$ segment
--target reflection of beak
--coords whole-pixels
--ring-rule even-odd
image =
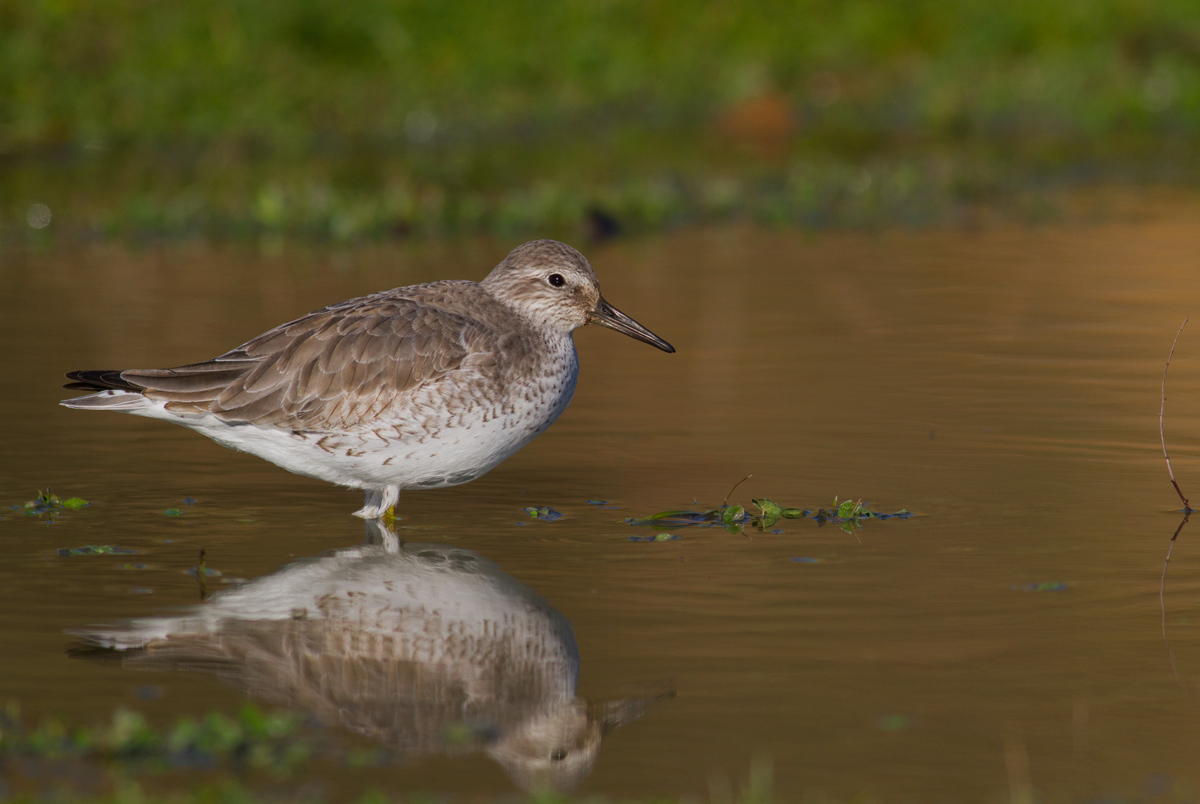
[[[593,719],[599,721],[601,734],[605,735],[618,728],[636,721],[641,718],[652,704],[675,697],[673,682],[661,682],[655,685],[660,689],[646,689],[647,694],[641,697],[627,698],[609,701],[599,705],[592,714]]]
[[[671,353],[676,352],[673,346],[621,312],[601,298],[594,309],[588,313],[588,322],[602,325],[654,346],[666,352]]]

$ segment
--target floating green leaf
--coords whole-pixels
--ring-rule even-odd
[[[778,522],[782,514],[782,509],[779,505],[768,499],[752,499],[752,503],[756,505],[760,510],[760,514],[755,521],[760,531],[764,531]]]
[[[752,499],[752,503],[758,507],[763,516],[778,516],[782,515],[783,510],[781,506],[768,499],[765,498],[761,499]]]

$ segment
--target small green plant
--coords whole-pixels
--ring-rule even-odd
[[[905,509],[892,513],[873,512],[860,500],[840,500],[835,497],[833,506],[828,509],[820,508],[815,513],[810,509],[783,506],[767,498],[751,499],[752,504],[759,510],[755,515],[747,513],[742,505],[728,503],[736,488],[750,476],[734,485],[720,506],[702,511],[679,509],[658,512],[642,519],[629,518],[624,521],[631,525],[646,525],[662,530],[691,526],[721,526],[733,533],[743,533],[747,524],[763,533],[778,524],[781,519],[802,519],[811,517],[820,526],[832,521],[848,533],[861,528],[863,520],[908,518],[913,515]]]
[[[909,518],[913,515],[904,509],[894,513],[878,513],[870,511],[862,501],[848,499],[840,502],[836,496],[833,505],[828,509],[818,509],[813,518],[820,525],[830,522],[837,524],[843,530],[850,533],[856,530],[861,530],[863,521],[869,519]]]
[[[528,514],[531,518],[543,521],[555,521],[562,518],[563,514],[555,509],[548,507],[527,507],[522,509],[522,513]]]
[[[46,491],[39,491],[37,496],[32,500],[27,501],[22,505],[9,506],[13,509],[22,511],[28,516],[43,516],[54,520],[64,511],[78,511],[90,505],[88,501],[79,497],[61,498],[47,489]]]

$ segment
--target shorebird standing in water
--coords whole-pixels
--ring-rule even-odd
[[[517,247],[481,282],[449,280],[398,288],[334,304],[273,329],[210,361],[167,369],[70,371],[66,388],[94,392],[61,402],[67,407],[118,411],[174,422],[197,431],[230,448],[256,455],[293,472],[366,491],[365,505],[355,514],[368,519],[393,517],[400,490],[458,485],[482,476],[548,428],[567,407],[576,385],[578,362],[571,332],[588,323],[600,324],[672,353],[674,347],[606,302],[589,263],[577,250],[557,241],[539,240]]]

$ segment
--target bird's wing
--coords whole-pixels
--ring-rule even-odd
[[[469,357],[484,364],[489,358],[482,346],[485,326],[464,316],[417,301],[384,293],[328,307],[276,328],[211,361],[171,369],[123,371],[120,377],[143,387],[145,396],[166,401],[168,409],[184,414],[209,412],[228,422],[280,426],[317,431],[350,427],[369,421],[403,395],[456,369]]]

